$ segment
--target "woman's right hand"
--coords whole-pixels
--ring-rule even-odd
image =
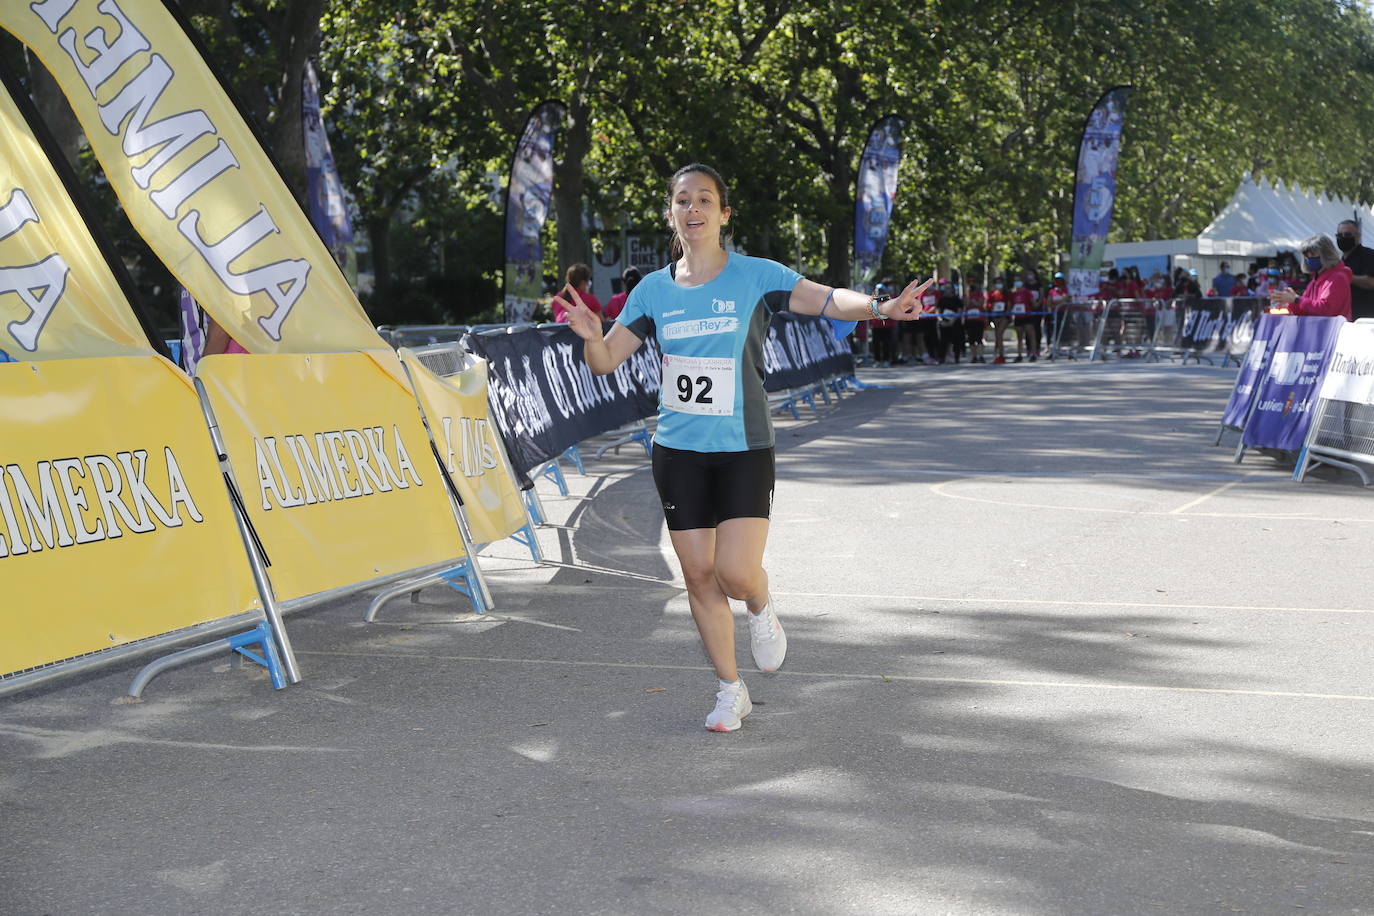
[[[1299,297],[1296,292],[1290,289],[1271,289],[1269,293],[1270,302],[1274,305],[1279,306],[1286,306],[1296,302]]]
[[[565,285],[563,293],[569,303],[566,307],[566,316],[569,327],[577,336],[587,341],[594,341],[603,339],[602,318],[583,303],[576,290],[569,285]]]

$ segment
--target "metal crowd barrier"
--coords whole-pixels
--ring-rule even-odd
[[[1350,470],[1358,474],[1365,487],[1371,483],[1370,474],[1363,465],[1374,465],[1374,406],[1343,401],[1320,400],[1313,420],[1308,439],[1294,474],[1294,479],[1300,483],[1313,465],[1326,464]]]

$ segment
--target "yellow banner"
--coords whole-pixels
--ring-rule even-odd
[[[480,360],[469,369],[445,379],[429,371],[410,350],[402,348],[400,356],[408,371],[441,458],[462,499],[471,535],[476,543],[489,543],[511,536],[527,523],[519,490],[505,459],[504,451],[489,416],[487,362]]]
[[[0,5],[0,24],[30,47],[56,78],[82,125],[94,151],[135,228],[193,296],[237,342],[253,353],[342,351],[379,347],[379,339],[344,277],[266,155],[215,78],[161,0],[8,0]]]
[[[0,643],[0,673],[11,673],[259,608],[244,549],[195,393],[179,370],[158,356],[144,356],[0,364]]]
[[[0,349],[18,361],[82,357],[148,354],[153,350],[109,266],[23,114],[4,86],[0,83]]]
[[[396,356],[388,351],[369,353],[245,355],[210,356],[201,361],[197,374],[209,394],[247,510],[272,564],[269,573],[277,598],[288,600],[463,556],[462,540],[411,391],[396,380],[405,376]]]

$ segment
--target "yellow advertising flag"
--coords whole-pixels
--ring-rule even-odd
[[[345,351],[383,346],[345,278],[245,122],[180,25],[160,0],[17,0],[0,4],[0,24],[27,45],[53,74],[77,116],[94,151],[136,230],[207,312],[241,345],[253,353]]]
[[[30,361],[82,357],[148,354],[154,351],[120,285],[18,104],[4,85],[0,83],[0,350],[16,361]]]
[[[410,390],[397,380],[405,375],[394,352],[371,353],[231,355],[205,357],[196,371],[211,401],[247,511],[271,562],[269,573],[277,598],[285,601],[465,556],[461,535]]]
[[[0,674],[12,673],[261,608],[247,558],[195,391],[180,370],[157,355],[0,364],[0,566]]]
[[[399,354],[408,371],[440,456],[462,499],[473,540],[478,543],[490,543],[510,536],[525,526],[527,522],[519,491],[505,457],[504,449],[489,416],[487,362],[479,359],[469,368],[453,376],[440,377],[425,367],[411,350],[401,349]]]

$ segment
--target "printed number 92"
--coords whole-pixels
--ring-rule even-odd
[[[676,383],[680,401],[709,404],[714,402],[709,395],[712,388],[712,379],[706,375],[695,379],[695,386],[700,386],[693,398],[694,383],[691,377],[684,375],[678,375]]]

